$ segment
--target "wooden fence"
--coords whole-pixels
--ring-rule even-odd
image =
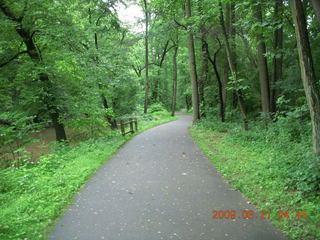
[[[127,119],[118,119],[117,121],[117,125],[120,126],[121,133],[124,137],[127,134],[131,133],[132,134],[136,132],[137,132],[138,128],[137,118],[129,118]],[[129,130],[127,131],[126,132],[126,127],[129,126]]]

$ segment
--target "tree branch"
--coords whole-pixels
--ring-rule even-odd
[[[183,29],[188,30],[187,26],[184,25],[180,23],[174,18],[174,22],[179,26],[185,28]]]
[[[13,56],[7,61],[3,63],[0,64],[0,68],[8,64],[15,59],[19,57],[19,56],[23,54],[27,54],[29,52],[27,51],[21,51],[23,52],[19,52]]]
[[[161,57],[159,64],[160,68],[162,65],[166,54],[170,49],[168,51],[169,39],[166,43],[163,51]]]

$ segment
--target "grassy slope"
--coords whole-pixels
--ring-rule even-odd
[[[233,186],[241,191],[259,210],[271,211],[271,222],[282,229],[287,235],[293,239],[298,239],[311,240],[320,239],[320,218],[319,214],[320,198],[306,199],[297,191],[288,191],[283,176],[283,168],[272,160],[278,157],[275,153],[269,146],[259,147],[255,141],[249,141],[244,144],[239,143],[239,141],[234,141],[234,137],[230,134],[207,129],[201,126],[193,126],[191,129],[191,134],[200,148],[206,155],[214,165]],[[289,219],[284,218],[278,219],[278,211],[289,211]],[[306,211],[307,215],[306,219],[296,218],[297,211]],[[283,155],[280,157],[285,157],[284,153],[278,153]]]
[[[111,136],[105,137],[99,139],[89,140],[81,143],[77,146],[72,148],[66,147],[60,148],[52,154],[44,156],[39,164],[35,164],[22,167],[3,170],[0,173],[0,239],[18,239],[31,240],[44,239],[48,230],[54,222],[63,212],[66,206],[72,201],[73,197],[81,188],[91,175],[115,153],[131,136],[122,137],[119,133]],[[162,116],[158,120],[152,121],[139,121],[139,133],[147,129],[177,119],[175,118]]]

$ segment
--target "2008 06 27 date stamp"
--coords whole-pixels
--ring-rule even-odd
[[[211,213],[213,214],[211,218],[212,219],[246,219],[244,220],[253,219],[262,219],[262,220],[266,219],[270,219],[271,211],[260,211],[256,212],[252,210],[244,210],[240,211],[230,210],[215,210]],[[301,219],[305,219],[308,217],[306,211],[278,211],[277,210],[276,215],[278,219],[289,219],[287,218],[294,219],[292,218]]]

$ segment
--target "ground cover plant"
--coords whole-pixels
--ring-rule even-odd
[[[223,176],[237,189],[243,193],[259,210],[270,211],[271,221],[293,239],[318,239],[320,235],[319,227],[320,221],[319,211],[320,203],[320,165],[311,152],[310,134],[307,124],[303,126],[300,122],[290,122],[290,126],[286,120],[268,126],[258,125],[247,132],[242,131],[237,123],[221,123],[213,119],[201,121],[190,129],[191,133],[197,144]],[[288,218],[280,213],[289,211]],[[302,217],[302,213],[307,215]]]

